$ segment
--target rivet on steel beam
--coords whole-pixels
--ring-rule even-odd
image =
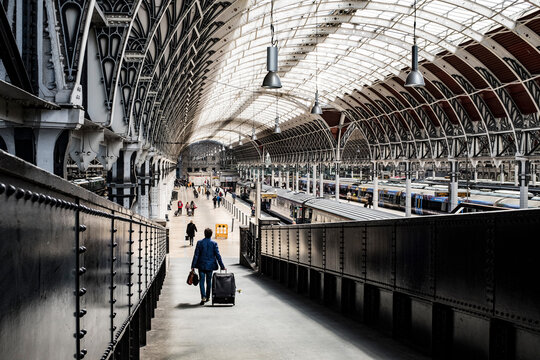
[[[44,196],[46,195],[41,194],[37,195],[39,196],[38,202],[41,203],[43,203],[44,202],[46,197]]]
[[[80,275],[83,275],[87,270],[84,266],[82,267],[80,267],[78,271],[79,276]]]
[[[21,189],[23,188],[18,188],[16,191],[15,198],[18,199],[22,198],[25,194],[25,190]]]
[[[84,246],[80,246],[78,250],[79,254],[81,254],[87,251],[87,248]]]
[[[118,232],[117,231],[117,229],[115,228],[111,231],[114,233]]]
[[[8,197],[12,195],[16,190],[16,189],[13,185],[9,185],[7,188],[6,194]]]
[[[117,286],[115,285],[111,285],[113,286],[109,286],[109,289],[113,290],[117,288]]]
[[[81,339],[87,334],[87,330],[83,329],[82,330],[81,329],[77,335],[77,338],[80,339]]]
[[[0,184],[0,194],[4,193],[6,191],[6,187],[5,184],[1,183]]]
[[[78,292],[79,296],[84,296],[82,295],[86,294],[87,290],[84,288],[80,288]]]
[[[112,276],[116,276],[117,272],[115,270],[113,273],[112,271]]]
[[[87,353],[87,350],[86,349],[82,349],[79,354],[80,359],[83,359]]]
[[[114,242],[112,246],[115,247],[119,246],[118,245],[118,243]]]
[[[109,302],[113,303],[113,304],[117,302],[117,300],[115,299],[113,299]]]
[[[111,316],[111,318],[115,318],[117,314],[116,312],[113,312]]]
[[[115,326],[114,326],[112,327],[112,331],[114,331],[118,328]],[[116,341],[115,342],[116,344]]]
[[[87,314],[87,310],[85,309],[81,309],[79,312],[79,317],[83,317]]]
[[[117,261],[117,257],[113,257],[112,260],[113,262]]]
[[[59,201],[55,198],[51,198],[51,206],[55,206],[58,202]]]
[[[86,225],[82,224],[80,225],[79,226],[79,232],[83,232],[87,230],[87,229]]]
[[[51,203],[52,199],[50,196],[46,196],[45,199],[45,204],[47,204]]]

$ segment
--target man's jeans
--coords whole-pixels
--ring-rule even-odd
[[[212,275],[213,271],[211,270],[199,270],[200,283],[199,281],[200,288],[201,298],[204,298],[209,299],[209,297],[211,293],[212,279]],[[205,277],[206,279],[206,292],[205,289]]]

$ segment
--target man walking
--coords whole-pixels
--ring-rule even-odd
[[[193,220],[191,220],[190,223],[188,223],[186,231],[190,244],[190,246],[193,246],[193,241],[195,234],[195,233],[197,230],[196,226],[193,222]]]
[[[201,300],[200,305],[204,305],[205,302],[209,301],[212,285],[212,275],[213,271],[218,269],[218,262],[221,270],[226,270],[221,258],[217,242],[211,240],[212,232],[211,228],[206,228],[204,231],[205,238],[197,242],[192,262],[192,271],[196,268],[198,269],[200,280],[200,286]],[[205,286],[205,281],[206,283],[206,289]]]

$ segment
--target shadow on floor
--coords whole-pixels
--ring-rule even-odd
[[[175,306],[175,308],[180,309],[190,309],[202,307],[201,306],[199,302],[196,303],[179,303],[179,304]]]
[[[388,359],[430,359],[414,349],[373,328],[345,316],[329,307],[320,304],[306,296],[300,294],[267,276],[252,271],[246,278],[255,282],[271,296],[275,297],[297,309],[301,309],[301,311],[317,322],[332,330],[332,332],[375,358]],[[239,268],[248,269],[238,263],[230,268]]]

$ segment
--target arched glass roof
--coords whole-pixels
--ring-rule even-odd
[[[317,83],[323,107],[340,109],[337,98],[384,80],[407,72],[410,66],[413,40],[414,0],[346,1],[302,1],[274,0],[274,22],[279,51],[279,73],[283,87],[278,90],[267,90],[260,88],[266,72],[266,47],[271,44],[270,17],[271,1],[234,1],[220,19],[224,23],[215,34],[219,39],[210,58],[212,62],[205,75],[202,94],[193,114],[193,130],[189,136],[189,142],[210,138],[227,143],[238,141],[238,133],[249,135],[253,125],[260,131],[273,128],[276,115],[276,98],[279,103],[277,113],[282,123],[304,116],[311,108]],[[536,0],[462,0],[458,1],[430,0],[418,0],[416,39],[420,50],[420,61],[434,62],[443,55],[454,54],[467,42],[483,42],[494,28],[516,29],[517,19],[540,9],[540,2]]]

